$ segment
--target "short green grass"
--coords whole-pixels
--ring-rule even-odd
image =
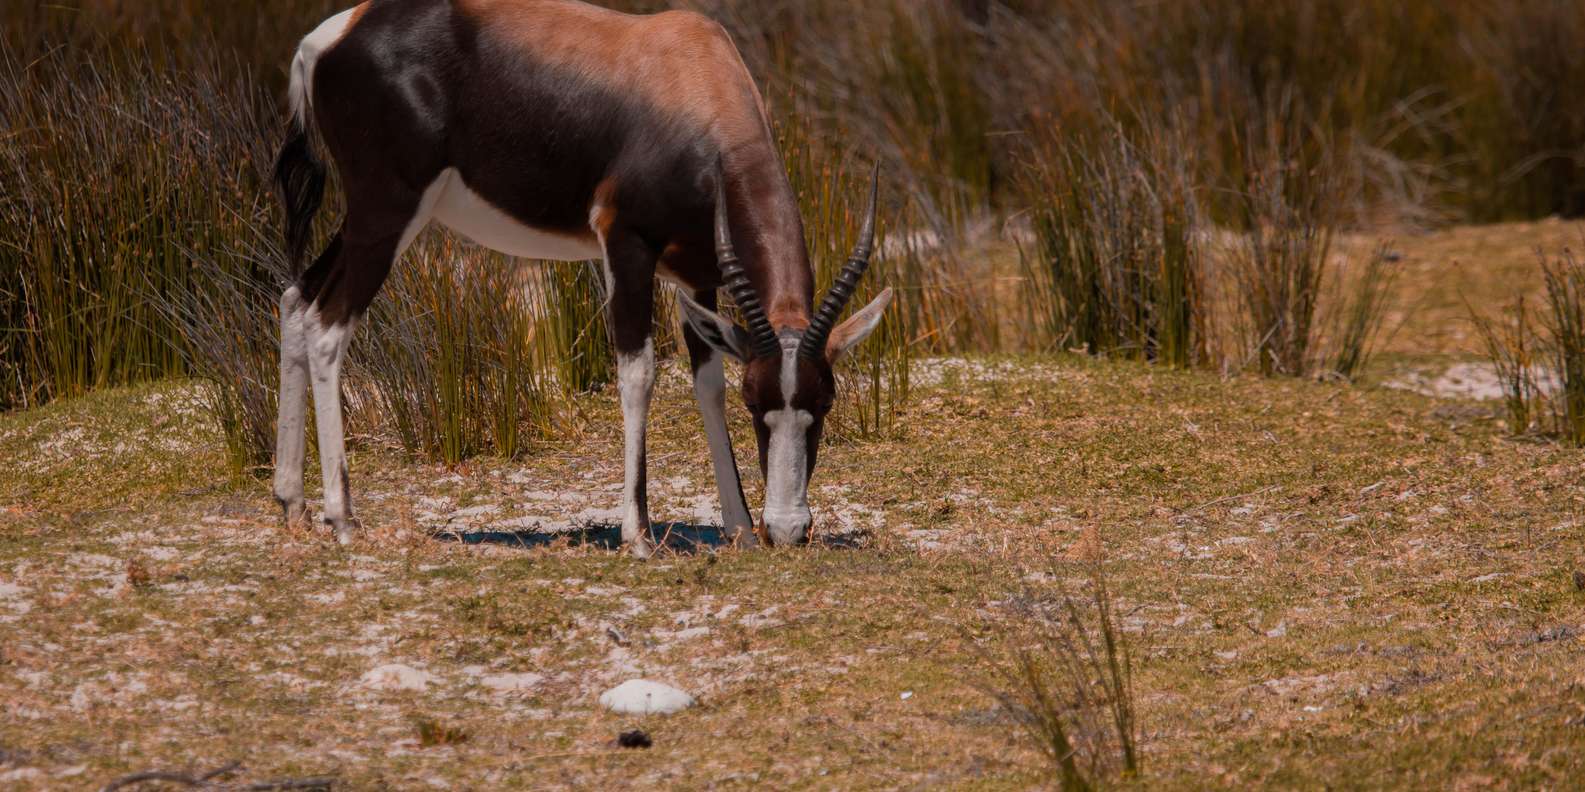
[[[915,397],[891,437],[823,451],[812,495],[824,541],[806,549],[670,556],[642,564],[609,549],[565,543],[529,550],[433,541],[435,513],[481,526],[517,514],[616,506],[621,425],[610,393],[585,398],[582,437],[538,445],[520,462],[477,460],[451,468],[408,463],[380,437],[354,438],[353,488],[367,536],[346,550],[319,533],[280,525],[265,482],[227,480],[218,436],[183,383],[104,392],[0,419],[0,787],[90,787],[142,768],[206,770],[236,759],[249,780],[333,772],[351,789],[572,787],[1027,788],[1047,779],[1041,758],[984,688],[997,684],[996,660],[1029,636],[1006,606],[1010,597],[1083,579],[1090,558],[1104,563],[1136,661],[1144,787],[1563,787],[1585,772],[1585,598],[1570,577],[1585,561],[1581,452],[1506,438],[1491,408],[1387,390],[1172,370],[1067,356],[922,362],[914,372]],[[683,368],[671,363],[661,378],[650,436],[655,518],[691,519],[696,498],[714,491]],[[697,695],[700,706],[669,718],[622,718],[599,710],[597,694],[632,675],[674,683]],[[363,674],[393,662],[433,675],[424,690],[373,690]],[[648,751],[616,748],[615,735],[639,726],[655,739]],[[739,451],[752,447],[744,416],[733,406]],[[513,690],[497,676],[534,673]]]

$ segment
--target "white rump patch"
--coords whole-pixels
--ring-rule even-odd
[[[307,112],[312,108],[313,73],[318,59],[341,39],[350,25],[355,9],[347,9],[325,20],[301,41],[290,70],[289,100],[293,119],[301,123],[308,122]]]

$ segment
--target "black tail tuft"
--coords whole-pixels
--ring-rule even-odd
[[[282,147],[275,164],[275,184],[286,213],[285,231],[290,275],[294,281],[301,273],[301,263],[312,228],[312,221],[321,205],[325,185],[326,171],[312,151],[308,131],[301,123],[294,123],[293,134]]]

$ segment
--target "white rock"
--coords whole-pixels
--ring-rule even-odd
[[[505,692],[530,690],[543,681],[544,677],[540,674],[528,673],[509,673],[483,676],[480,680],[480,684],[491,689]]]
[[[602,707],[620,714],[672,714],[692,706],[695,702],[694,698],[686,692],[662,683],[641,679],[632,679],[604,693],[599,698]]]
[[[401,664],[388,664],[374,668],[362,676],[363,686],[380,690],[394,690],[425,691],[431,683],[440,681],[439,677],[424,671]]]

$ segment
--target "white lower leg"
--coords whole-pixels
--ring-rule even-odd
[[[309,310],[304,323],[308,330],[308,357],[312,383],[323,483],[323,521],[334,529],[338,540],[345,543],[351,540],[353,527],[343,433],[339,386],[340,363],[353,330],[352,324],[323,327],[314,312]]]
[[[624,475],[622,537],[637,556],[647,556],[651,552],[646,487],[646,424],[655,373],[655,361],[652,341],[647,339],[639,353],[618,353],[618,383],[624,426]]]
[[[742,492],[738,468],[733,453],[725,416],[725,382],[722,356],[712,351],[711,356],[694,374],[694,391],[703,420],[705,433],[710,449],[722,513],[724,531],[733,541],[748,545],[755,543],[750,514]]]
[[[304,312],[298,289],[294,286],[286,290],[280,302],[281,332],[280,386],[278,402],[277,441],[274,473],[273,490],[288,522],[302,517],[305,512],[303,493],[303,466],[306,441],[305,430],[308,365],[306,342],[303,325]]]

